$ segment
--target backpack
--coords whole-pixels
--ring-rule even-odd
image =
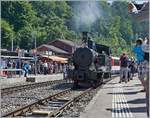
[[[121,62],[121,67],[127,67],[128,66],[128,62],[127,57],[122,57]]]

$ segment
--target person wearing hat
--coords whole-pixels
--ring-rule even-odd
[[[146,65],[145,67],[144,55],[144,51],[142,49],[142,43],[143,43],[142,39],[138,39],[136,42],[136,44],[134,48],[133,47],[133,51],[136,55],[138,66],[138,77],[141,82],[142,86],[143,84],[144,89],[140,91],[143,92],[144,92],[146,88],[145,85],[145,80],[144,82],[146,67],[145,69]]]

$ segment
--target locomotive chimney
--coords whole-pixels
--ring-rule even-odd
[[[86,43],[88,40],[88,32],[82,32],[82,39],[83,43]]]

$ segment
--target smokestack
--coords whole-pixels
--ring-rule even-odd
[[[88,32],[82,32],[82,40],[85,44],[88,40]]]

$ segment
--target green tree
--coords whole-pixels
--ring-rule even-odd
[[[126,20],[122,21],[120,29],[121,35],[122,33],[122,37],[124,40],[125,38],[128,43],[132,40],[133,40],[133,33],[131,21],[128,19],[124,19]]]
[[[120,20],[120,16],[116,16],[114,19],[114,21],[111,25],[109,31],[110,38],[111,37],[115,39],[117,39],[121,37],[122,35],[119,30],[120,30],[120,22],[121,24]]]
[[[24,49],[29,49],[33,48],[34,42],[34,40],[32,38],[32,31],[33,31],[32,27],[23,27],[23,29],[19,30],[18,35],[17,33],[18,38],[17,36],[18,40],[18,46]]]
[[[127,52],[131,52],[131,43],[133,42],[139,37],[143,38],[148,35],[149,29],[149,21],[144,22],[140,22],[133,18],[128,12],[128,1],[115,1],[111,3],[113,4],[108,4],[107,0],[102,1],[93,1],[96,5],[96,12],[99,14],[95,21],[90,24],[88,19],[85,20],[85,23],[81,23],[81,11],[85,10],[81,7],[77,7],[86,4],[91,8],[95,8],[89,2],[81,1],[2,1],[1,4],[2,13],[1,11],[2,21],[1,20],[2,28],[2,48],[9,48],[11,45],[11,41],[13,38],[17,45],[21,48],[29,49],[34,48],[34,41],[32,35],[33,31],[37,31],[35,35],[37,42],[37,46],[46,43],[50,40],[53,40],[58,38],[62,38],[71,40],[76,41],[81,40],[81,32],[85,29],[91,32],[91,37],[95,42],[110,46],[112,47],[117,45],[118,49],[117,53],[112,53],[115,55],[119,55],[122,51],[126,50]]]
[[[46,41],[53,40],[59,38],[65,38],[67,39],[73,36],[74,36],[75,33],[72,31],[70,31],[66,25],[68,19],[66,18],[70,17],[71,14],[70,7],[67,3],[68,2],[62,1],[63,2],[54,1],[48,2],[50,1],[42,1],[38,2],[32,1],[34,2],[31,2],[33,6],[33,8],[37,13],[40,18],[39,25],[41,33],[41,34],[45,34],[45,37],[44,35],[42,36],[44,40],[43,39],[44,43]]]
[[[14,29],[14,31],[18,32],[16,31],[18,31],[27,25],[29,24],[33,25],[31,24],[35,23],[36,19],[36,12],[33,11],[32,6],[29,2],[17,1],[5,1],[1,2],[2,9],[1,16],[1,17],[7,21],[12,25],[13,25]]]
[[[2,43],[1,41],[2,46],[1,44],[2,48],[10,48],[11,44],[11,41],[14,40],[15,40],[15,32],[13,30],[13,26],[11,26],[8,22],[3,19],[1,19],[1,37],[2,41],[1,39]]]

